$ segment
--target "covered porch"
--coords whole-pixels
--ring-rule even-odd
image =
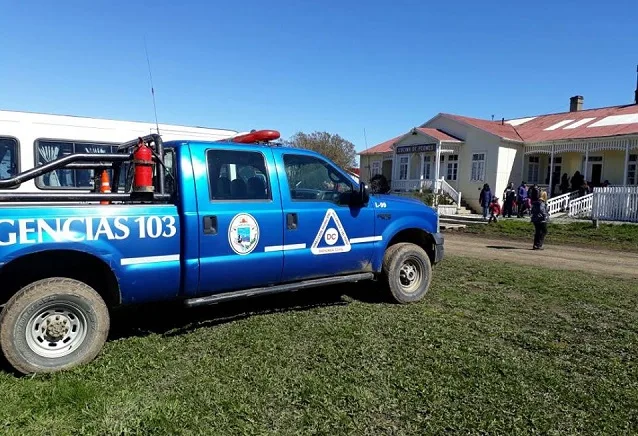
[[[578,172],[591,189],[597,187],[606,186],[638,186],[638,137],[632,137],[573,140],[563,140],[550,143],[532,144],[525,146],[522,173],[522,180],[529,184],[536,184],[546,190],[549,197],[554,197],[574,191],[574,176]],[[519,185],[521,181],[515,181],[515,185]]]
[[[416,128],[395,142],[393,146],[393,163],[391,183],[391,189],[396,192],[418,191],[429,190],[435,192],[443,191],[447,193],[460,205],[460,194],[458,190],[459,160],[460,148],[463,142],[441,132],[430,129]]]

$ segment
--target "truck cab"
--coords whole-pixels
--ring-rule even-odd
[[[9,362],[21,372],[49,372],[68,368],[93,360],[103,345],[109,325],[108,306],[174,299],[189,307],[260,295],[365,280],[378,281],[397,304],[421,301],[429,289],[433,266],[443,259],[443,238],[438,231],[438,216],[433,209],[419,201],[399,196],[370,194],[364,183],[359,183],[327,157],[308,150],[281,146],[264,141],[246,143],[239,140],[165,142],[154,134],[156,160],[161,164],[162,180],[156,185],[161,201],[128,201],[125,193],[89,194],[81,207],[59,206],[32,194],[2,196],[2,201],[39,201],[43,204],[7,208],[0,223],[0,279],[9,284],[2,296],[7,301],[0,316],[0,345]],[[69,325],[84,320],[82,341],[50,315],[58,306]],[[97,198],[110,199],[97,205]],[[19,333],[26,326],[27,336]]]

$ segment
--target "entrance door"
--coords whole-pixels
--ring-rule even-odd
[[[199,226],[199,267],[200,273],[199,294],[208,294],[228,290],[265,286],[280,282],[283,264],[283,253],[275,249],[281,246],[283,237],[283,219],[279,186],[272,159],[272,151],[268,148],[244,145],[241,150],[225,149],[203,145],[191,145],[197,175],[196,179]]]
[[[601,185],[602,179],[601,181],[602,173],[602,164],[600,163],[592,163],[591,166],[591,172],[589,178],[591,181],[593,186],[597,186]]]
[[[371,262],[377,240],[374,231],[374,206],[370,203],[362,208],[339,204],[340,193],[359,189],[357,185],[328,161],[319,157],[296,152],[292,149],[274,149],[279,171],[285,221],[283,250],[284,254],[283,280],[288,281],[366,271]]]

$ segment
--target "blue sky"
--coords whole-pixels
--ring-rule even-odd
[[[240,2],[172,1],[72,1],[57,2],[0,0],[0,109],[56,113],[145,121],[154,119],[144,47],[145,36],[150,57],[160,122],[247,130],[253,128],[278,129],[286,139],[297,131],[323,130],[339,134],[354,143],[358,150],[365,148],[364,127],[369,147],[399,134],[441,112],[496,119],[568,110],[570,95],[583,94],[585,108],[632,103],[638,61],[637,0],[619,0],[608,2],[546,0],[529,2],[497,1],[371,1],[327,0],[317,2],[244,0]]]

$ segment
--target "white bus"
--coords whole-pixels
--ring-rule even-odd
[[[153,123],[123,121],[83,117],[0,110],[0,179],[7,179],[36,166],[73,153],[113,153],[118,144],[157,132],[157,126]],[[67,192],[71,191],[89,192],[93,187],[92,170],[60,169],[23,183],[19,187],[9,188],[12,192]],[[234,137],[241,132],[225,129],[159,124],[159,132],[164,142],[177,139],[214,141]]]

